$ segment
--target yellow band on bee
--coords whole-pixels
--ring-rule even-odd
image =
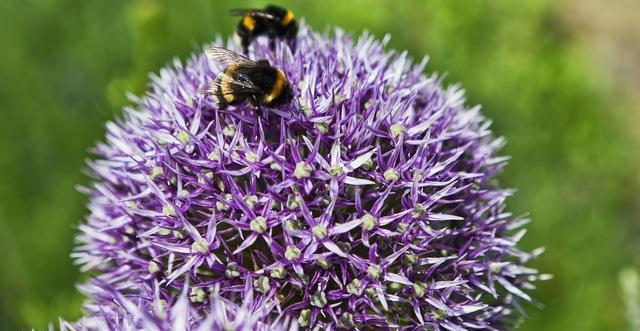
[[[283,71],[279,69],[277,69],[277,73],[272,90],[267,94],[264,97],[263,102],[267,104],[268,104],[275,100],[282,92],[286,83],[286,77]]]
[[[292,12],[288,10],[287,10],[286,14],[283,18],[281,22],[282,25],[285,26],[289,25],[294,19],[294,16]]]
[[[245,15],[243,18],[242,22],[243,26],[249,30],[249,31],[253,31],[255,27],[255,22],[254,18],[248,15]]]
[[[234,101],[235,99],[234,91],[233,89],[233,85],[231,81],[223,79],[220,84],[220,92],[221,96],[226,102],[230,103]]]

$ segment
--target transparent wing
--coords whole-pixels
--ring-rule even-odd
[[[233,88],[233,92],[229,92],[225,94],[239,94],[262,95],[263,91],[252,82],[249,77],[243,74],[236,74],[235,78],[225,73],[219,73],[210,90],[212,91],[218,89],[215,87],[222,87],[223,82],[228,82],[232,84]]]
[[[230,81],[234,86],[249,90],[256,91],[260,91],[260,89],[251,81],[249,77],[241,73],[237,73],[235,78],[225,73],[222,73],[217,76],[220,78],[220,81]]]
[[[254,62],[248,58],[240,54],[226,48],[220,47],[214,47],[206,50],[206,54],[208,58],[212,61],[226,66],[233,63],[239,63],[254,64]]]
[[[238,8],[230,10],[230,14],[236,16],[244,16],[248,15],[254,17],[260,17],[272,20],[276,19],[275,18],[274,16],[268,13],[262,9],[244,8]]]

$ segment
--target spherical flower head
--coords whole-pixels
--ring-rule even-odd
[[[337,29],[330,35],[317,34],[302,24],[293,50],[281,42],[273,51],[263,39],[254,44],[249,55],[252,59],[265,59],[285,72],[296,96],[290,104],[257,110],[243,104],[220,110],[213,98],[197,92],[209,86],[223,67],[208,61],[203,51],[193,55],[186,65],[177,60],[153,76],[150,91],[125,110],[123,119],[107,124],[107,141],[97,146],[98,159],[89,164],[96,179],[89,192],[91,213],[82,229],[75,258],[86,269],[95,269],[102,284],[131,293],[130,302],[143,302],[155,296],[171,305],[184,304],[195,315],[205,317],[215,303],[209,294],[214,287],[217,298],[228,304],[273,307],[257,319],[287,318],[303,328],[430,329],[501,329],[516,320],[521,301],[531,300],[523,290],[532,288],[538,271],[522,266],[539,252],[525,253],[515,247],[524,232],[516,230],[526,222],[505,212],[505,200],[512,192],[498,188],[493,177],[505,164],[506,158],[495,155],[505,141],[494,138],[478,107],[466,108],[462,91],[458,86],[443,87],[438,76],[422,74],[427,60],[415,65],[404,52],[384,51],[385,44],[366,34],[356,40]],[[153,302],[135,308],[146,314],[153,314]]]

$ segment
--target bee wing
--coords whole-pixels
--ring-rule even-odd
[[[222,86],[223,82],[230,82],[233,86],[233,93],[241,94],[260,95],[265,93],[251,81],[249,77],[245,75],[240,73],[236,74],[235,78],[225,73],[219,73],[217,78],[213,84],[212,89],[216,86]]]
[[[248,15],[254,17],[260,17],[272,20],[276,19],[275,18],[274,16],[268,13],[262,9],[244,8],[238,8],[230,10],[230,14],[234,16],[244,16]]]
[[[224,73],[219,73],[216,79],[209,86],[196,89],[195,93],[198,94],[209,95],[213,95],[222,91],[223,82],[230,82],[234,87],[233,91],[224,93],[221,94],[262,94],[262,91],[256,86],[250,80],[247,76],[242,74],[238,75],[238,79],[235,79],[229,75]]]
[[[241,63],[254,64],[254,62],[248,58],[242,55],[223,47],[213,47],[206,50],[206,55],[210,60],[223,65],[226,66],[233,63]]]

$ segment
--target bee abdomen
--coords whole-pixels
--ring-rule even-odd
[[[285,87],[287,83],[286,77],[283,71],[279,69],[276,69],[276,73],[273,85],[271,89],[264,95],[263,100],[263,104],[269,104],[276,100],[281,94]]]

